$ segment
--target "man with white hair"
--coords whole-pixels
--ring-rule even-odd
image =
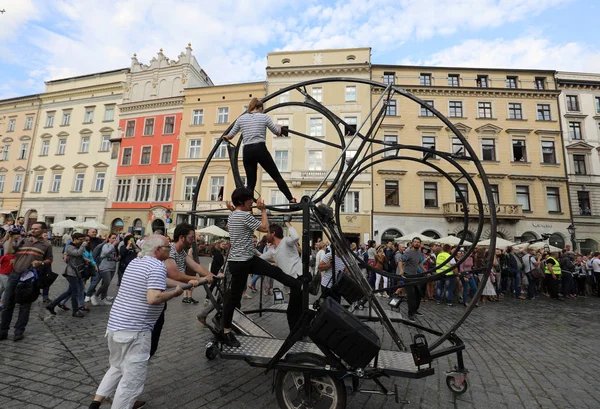
[[[99,409],[104,398],[114,393],[112,408],[123,408],[142,407],[144,402],[134,400],[142,393],[147,374],[147,364],[150,357],[151,333],[154,326],[163,309],[163,303],[184,293],[178,282],[168,278],[164,261],[169,258],[170,245],[166,236],[152,235],[145,238],[142,250],[143,256],[130,262],[125,271],[118,294],[114,302],[108,319],[107,332],[110,368],[106,373],[89,408]],[[176,287],[174,291],[166,292],[166,287]],[[197,286],[199,281],[190,281],[190,284]]]

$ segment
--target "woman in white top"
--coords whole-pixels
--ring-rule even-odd
[[[262,101],[252,97],[247,112],[238,118],[230,132],[225,138],[231,140],[241,129],[243,141],[243,162],[247,179],[247,187],[253,192],[255,188],[257,179],[257,165],[260,164],[276,183],[279,189],[291,203],[297,202],[286,183],[279,172],[275,163],[266,146],[266,129],[268,128],[277,136],[281,136],[281,127],[273,123],[270,117],[263,113],[264,109]]]

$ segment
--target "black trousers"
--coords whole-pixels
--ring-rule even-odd
[[[225,303],[223,315],[224,323],[222,328],[231,329],[232,320],[235,308],[240,304],[242,295],[247,284],[248,274],[258,274],[270,277],[289,287],[290,287],[290,300],[288,306],[288,323],[291,328],[300,316],[302,303],[301,292],[301,281],[285,273],[278,267],[272,265],[255,255],[254,257],[246,261],[229,261],[229,268],[232,276],[231,281],[231,288],[229,296]],[[299,311],[295,311],[300,305]]]
[[[598,297],[600,297],[600,272],[594,272],[594,274],[596,281],[596,288]]]
[[[545,274],[545,278],[546,286],[547,287],[550,298],[555,298],[553,299],[559,298],[558,293],[558,283],[560,276],[557,276],[557,280],[553,279],[552,274]]]
[[[276,183],[279,189],[285,196],[288,200],[292,200],[293,196],[286,183],[283,179],[274,161],[267,148],[265,143],[255,143],[257,144],[244,145],[243,158],[243,164],[245,169],[247,180],[247,186],[250,190],[254,191],[257,181],[257,165],[260,164]]]
[[[160,337],[164,325],[165,317],[165,312],[167,308],[167,302],[164,303],[164,308],[156,322],[151,333],[151,339],[150,358],[155,354],[157,350]]]
[[[410,316],[415,314],[418,310],[420,306],[421,300],[421,290],[419,286],[414,285],[405,287],[406,291],[407,302],[408,310],[408,315]]]

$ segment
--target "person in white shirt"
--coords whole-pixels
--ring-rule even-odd
[[[596,285],[598,296],[599,298],[600,296],[600,251],[599,253],[598,251],[593,254],[593,258],[591,263],[594,276],[596,280]]]

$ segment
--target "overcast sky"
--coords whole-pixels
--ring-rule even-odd
[[[539,68],[600,73],[600,42],[598,32],[600,9],[597,0],[350,0],[342,1],[284,0],[0,0],[0,10],[6,10],[0,17],[0,99],[42,92],[45,80],[128,67],[133,53],[137,53],[140,62],[147,63],[162,47],[166,56],[174,60],[190,41],[197,60],[216,84],[265,79],[266,54],[271,51],[371,46],[373,63],[463,66]]]

